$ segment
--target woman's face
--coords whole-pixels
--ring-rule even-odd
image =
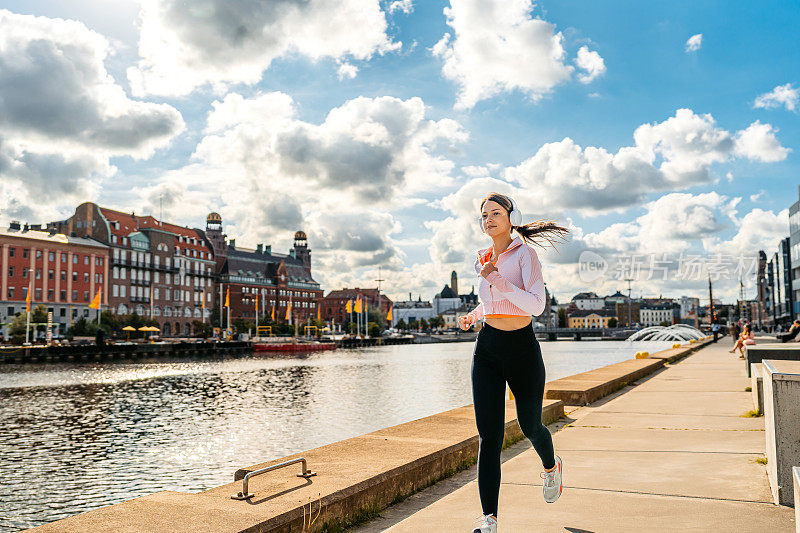
[[[511,230],[511,226],[508,213],[499,203],[489,200],[484,203],[481,214],[481,223],[486,233],[491,236],[502,235],[506,233],[510,234]]]

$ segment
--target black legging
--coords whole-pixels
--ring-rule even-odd
[[[483,514],[497,514],[501,476],[501,465],[500,456],[504,439],[506,381],[514,396],[518,422],[523,433],[531,442],[547,470],[556,465],[551,434],[541,420],[545,375],[545,368],[540,348],[531,323],[522,328],[508,331],[495,328],[485,322],[476,339],[471,370],[474,407],[479,438],[478,475],[478,485]]]

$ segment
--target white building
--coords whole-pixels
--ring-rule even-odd
[[[605,308],[605,300],[593,292],[580,292],[571,299],[578,309],[583,310],[600,310]]]
[[[696,316],[700,303],[699,298],[695,297],[681,296],[678,300],[680,307],[680,317],[684,318],[691,314]]]
[[[437,315],[433,310],[432,302],[422,301],[420,296],[416,301],[410,299],[411,295],[409,294],[409,300],[394,302],[392,310],[392,327],[395,327],[398,322],[402,319],[407,326],[411,320],[419,321],[422,319],[429,320]]]
[[[676,306],[666,305],[658,305],[660,306],[644,307],[640,308],[640,321],[643,326],[651,326],[660,325],[665,322],[670,325],[677,322],[677,320],[673,320],[673,317],[678,318],[677,315],[680,309]]]

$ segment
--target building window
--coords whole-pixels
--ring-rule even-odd
[[[15,257],[15,247],[9,247],[9,256],[11,257]]]
[[[8,299],[13,300],[14,298],[14,287],[9,287],[8,290]]]
[[[35,272],[35,275],[36,279],[41,279],[41,273],[42,275],[41,268],[37,268]]]
[[[72,294],[72,300],[75,302],[77,302],[78,296],[78,291],[73,289]]]
[[[89,291],[83,291],[83,300],[85,301],[89,301]]]
[[[54,289],[48,289],[48,301],[53,301],[54,299]]]
[[[27,278],[28,276],[28,267],[23,267],[22,276],[23,278]]]
[[[55,253],[51,251],[50,253],[49,251],[49,261],[55,261]]]
[[[78,254],[73,254],[73,264],[77,264],[78,262]]]
[[[48,274],[48,279],[53,280],[54,278],[54,271],[53,269],[49,269]]]
[[[66,277],[67,273],[65,270],[62,270],[61,273],[61,279],[62,281],[66,281]]]
[[[67,261],[67,255],[66,253],[62,253],[61,256],[61,261],[62,263],[66,263]]]
[[[14,272],[15,268],[14,266],[10,266],[9,269],[9,277],[14,277]]]
[[[84,255],[84,263],[85,265],[89,265],[89,257],[88,255]]]
[[[42,257],[42,251],[40,250],[36,250],[36,259],[41,259]]]
[[[89,282],[89,274],[90,273],[86,272],[84,274],[84,282]]]
[[[67,299],[67,294],[66,290],[62,289],[60,292],[60,298],[62,302],[65,302]]]
[[[29,249],[27,248],[23,248],[23,258],[28,258],[29,256]]]

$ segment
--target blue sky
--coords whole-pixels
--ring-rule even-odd
[[[13,164],[1,167],[0,216],[38,221],[67,216],[80,201],[91,200],[119,209],[153,212],[161,199],[165,218],[202,228],[208,210],[221,211],[230,236],[249,246],[264,241],[285,252],[295,228],[308,232],[316,276],[326,291],[344,286],[371,286],[380,264],[389,297],[431,297],[458,271],[462,293],[477,282],[470,264],[476,248],[490,245],[473,224],[479,198],[494,189],[514,195],[528,219],[552,218],[571,227],[574,239],[558,254],[541,250],[546,282],[562,301],[582,290],[610,293],[620,284],[606,277],[588,282],[578,277],[580,251],[593,250],[609,259],[616,254],[688,253],[742,256],[762,247],[770,252],[789,230],[785,209],[798,198],[798,113],[800,8],[793,1],[737,5],[721,2],[630,3],[626,2],[462,2],[315,1],[297,18],[247,2],[194,1],[194,13],[168,1],[118,2],[0,2],[8,12],[0,24],[18,26],[17,15],[37,15],[27,22],[36,31],[10,37],[0,51],[0,67],[24,73],[0,88],[8,94],[45,98],[28,87],[55,82],[34,68],[39,57],[26,53],[37,38],[63,50],[73,38],[82,48],[58,60],[100,70],[87,77],[68,77],[77,68],[58,70],[63,88],[94,86],[85,102],[63,104],[63,117],[99,116],[95,123],[58,130],[47,120],[31,121],[7,108],[0,111],[0,158],[5,145]],[[634,295],[702,295],[703,281],[641,281],[634,284]],[[635,146],[636,164],[605,175],[604,164],[593,159],[596,149],[611,156]],[[107,76],[122,94],[127,114],[111,126]],[[597,69],[586,84],[579,79],[591,73],[575,63],[583,47]],[[250,47],[239,48],[229,29],[237,24],[249,31]],[[755,107],[756,98],[788,84],[783,99],[766,98],[772,107]],[[175,38],[147,55],[156,27]],[[63,192],[40,201],[30,183],[44,183]],[[736,280],[719,280],[720,294],[731,298],[739,290]],[[101,63],[83,63],[92,51],[105,50]],[[40,165],[20,154],[47,155],[48,165]],[[471,89],[479,96],[466,104],[458,95]],[[700,34],[698,49],[687,51],[687,39]],[[342,64],[358,69],[353,78],[338,72]],[[553,38],[561,58],[547,58]],[[496,36],[515,45],[485,45]],[[577,163],[594,177],[577,178]],[[20,66],[10,62],[20,55],[32,63]],[[449,53],[456,76],[446,74]],[[483,95],[480,83],[495,84]],[[378,139],[387,127],[392,139]],[[108,132],[124,132],[112,142]],[[58,18],[80,22],[68,27]]]

